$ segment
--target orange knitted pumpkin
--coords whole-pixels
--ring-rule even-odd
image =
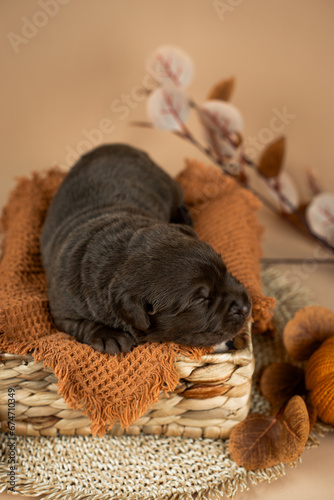
[[[334,336],[324,341],[321,346],[311,357],[308,362],[306,369],[306,386],[311,392],[311,399],[316,408],[319,417],[323,422],[334,425]]]
[[[324,307],[318,306],[308,306],[299,310],[295,315],[286,325],[283,334],[283,339],[286,350],[294,360],[301,361],[309,359],[312,354],[316,351],[327,338],[334,336],[334,313],[330,310]]]

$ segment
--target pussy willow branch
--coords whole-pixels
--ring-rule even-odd
[[[210,148],[204,146],[199,142],[180,118],[173,105],[173,103],[167,92],[164,92],[164,99],[170,113],[179,125],[181,131],[173,131],[173,133],[179,137],[188,141],[192,144],[201,152],[210,158],[212,162],[219,166],[225,174],[238,180],[237,175],[233,173],[228,169],[227,165],[222,156],[218,154],[218,150],[213,152]],[[302,213],[283,194],[262,175],[255,162],[242,153],[241,156],[241,161],[253,169],[265,182],[269,189],[277,195],[282,203],[289,207],[292,213],[295,214],[302,226],[308,234],[326,248],[334,252],[334,246],[317,234],[313,232]],[[271,211],[277,215],[283,215],[277,211],[276,206],[247,182],[242,185],[251,192]],[[233,138],[227,131],[216,128],[221,137],[234,147],[238,147]],[[188,99],[189,105],[196,110],[201,118],[202,111],[197,105],[193,99]],[[132,122],[136,125],[153,128],[152,125],[146,122]],[[284,218],[293,228],[301,230],[291,220]],[[234,164],[229,167],[237,167],[239,171],[242,168],[242,164]],[[203,120],[201,120],[204,126]]]
[[[220,167],[226,175],[238,180],[237,176],[228,170],[225,163],[214,155],[210,149],[200,144],[185,125],[184,127],[184,132],[173,131],[173,134],[180,138],[188,141],[196,147],[200,151],[210,158],[212,162]],[[254,188],[247,183],[242,185],[251,192],[271,211],[280,217],[282,214],[276,210],[276,206],[272,203],[264,196]],[[317,235],[311,232],[307,226],[307,231],[310,236],[318,241],[321,245],[334,252],[334,248],[328,242]],[[134,121],[132,125],[149,128],[155,128],[148,122]],[[303,231],[290,220],[286,218],[284,218],[293,228],[304,233],[306,232]]]
[[[330,244],[327,240],[323,238],[314,232],[306,220],[304,216],[297,207],[296,208],[287,197],[273,185],[269,181],[266,177],[261,174],[256,163],[242,153],[242,160],[254,170],[264,181],[269,188],[277,194],[281,202],[287,206],[290,210],[292,214],[295,214],[299,221],[312,238],[319,242],[328,249],[334,252],[334,246]]]
[[[241,156],[241,160],[255,171],[262,179],[266,183],[267,187],[277,195],[282,203],[286,205],[290,209],[291,213],[295,214],[301,224],[309,235],[328,249],[334,252],[334,246],[332,245],[326,240],[313,231],[307,222],[304,216],[297,207],[296,208],[287,197],[273,185],[269,181],[266,177],[261,174],[256,163],[248,157],[242,153]],[[251,191],[271,210],[278,214],[276,207],[272,204],[264,197],[247,183],[245,187]],[[233,147],[237,147],[230,134],[226,134],[226,132],[220,128],[216,127],[216,132]],[[197,105],[193,99],[189,99],[190,106],[194,108],[201,118],[202,110]],[[297,227],[290,220],[289,222],[295,227]],[[213,155],[211,153],[211,160]],[[204,124],[202,120],[203,126]]]
[[[191,133],[189,136],[189,130],[188,133],[185,135],[179,132],[174,132],[174,134],[183,139],[187,140],[193,144],[197,149],[208,156],[211,160],[214,163],[220,167],[226,175],[231,177],[236,178],[238,177],[230,171],[228,169],[225,163],[221,159],[216,157],[209,148],[203,147]],[[277,215],[278,213],[274,204],[272,203],[254,188],[247,183],[244,187],[245,187],[261,200],[261,202]]]

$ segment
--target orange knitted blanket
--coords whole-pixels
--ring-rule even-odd
[[[174,344],[156,343],[139,345],[130,353],[114,356],[99,353],[89,346],[80,343],[67,334],[57,331],[50,315],[46,286],[46,281],[39,250],[39,235],[49,204],[65,175],[56,168],[41,174],[34,173],[31,178],[21,178],[11,194],[1,219],[1,232],[3,236],[2,257],[0,264],[0,351],[24,355],[30,351],[36,361],[44,360],[44,366],[52,369],[58,379],[59,390],[69,407],[83,411],[92,421],[91,431],[102,436],[117,419],[123,427],[127,427],[145,413],[148,406],[159,400],[160,391],[173,391],[177,384],[176,357],[180,354],[200,359],[209,349],[190,348]],[[222,178],[214,198],[204,187],[198,175],[206,176],[206,169],[196,163],[188,163],[187,169],[178,177],[186,193],[186,200],[191,206],[200,235],[220,251],[233,272],[248,286],[254,301],[254,317],[263,328],[268,324],[272,299],[265,299],[261,293],[259,275],[259,230],[254,212],[259,206],[252,196],[229,179]],[[216,221],[214,214],[220,199],[228,209],[221,221]],[[207,197],[205,208],[202,201],[198,203],[192,197],[195,190]],[[220,236],[227,242],[223,252],[218,243]],[[211,184],[211,168],[207,186]]]

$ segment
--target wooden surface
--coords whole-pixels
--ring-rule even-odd
[[[144,61],[147,54],[161,44],[170,43],[184,48],[193,58],[196,69],[195,79],[188,92],[199,102],[204,100],[209,88],[221,78],[235,76],[238,80],[233,102],[242,111],[245,122],[244,136],[247,144],[258,153],[272,134],[272,118],[285,109],[289,116],[279,133],[287,135],[288,145],[285,166],[297,183],[303,197],[307,196],[304,171],[311,166],[317,170],[324,189],[334,192],[332,137],[334,121],[334,71],[332,62],[334,5],[330,0],[304,0],[269,2],[265,0],[216,2],[196,0],[132,2],[128,0],[100,0],[96,2],[73,0],[64,3],[53,16],[35,17],[43,2],[28,0],[24,2],[1,2],[0,9],[2,79],[0,97],[1,108],[0,129],[2,144],[0,151],[0,207],[4,204],[16,177],[57,164],[68,168],[74,161],[74,152],[101,142],[126,142],[147,150],[156,161],[173,175],[182,168],[184,156],[206,159],[198,152],[170,133],[130,127],[132,120],[145,120],[145,106],[135,89],[145,81]],[[295,286],[303,285],[311,288],[318,303],[334,309],[333,266],[317,264],[315,259],[319,248],[263,209],[259,217],[265,226],[263,246],[266,257],[297,257],[311,259],[296,266],[279,266]],[[319,448],[305,452],[302,464],[274,483],[257,486],[236,498],[273,500],[280,499],[333,499],[334,435],[323,438]],[[27,34],[26,20],[44,21],[45,25]],[[191,118],[190,125],[198,133],[196,120]],[[124,112],[117,111],[122,103]],[[218,14],[215,6],[221,6]],[[1,500],[8,497],[0,494]]]

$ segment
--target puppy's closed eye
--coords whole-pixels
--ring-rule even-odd
[[[208,302],[211,300],[210,297],[210,291],[209,287],[205,286],[203,286],[199,288],[195,294],[194,301],[196,304]]]

